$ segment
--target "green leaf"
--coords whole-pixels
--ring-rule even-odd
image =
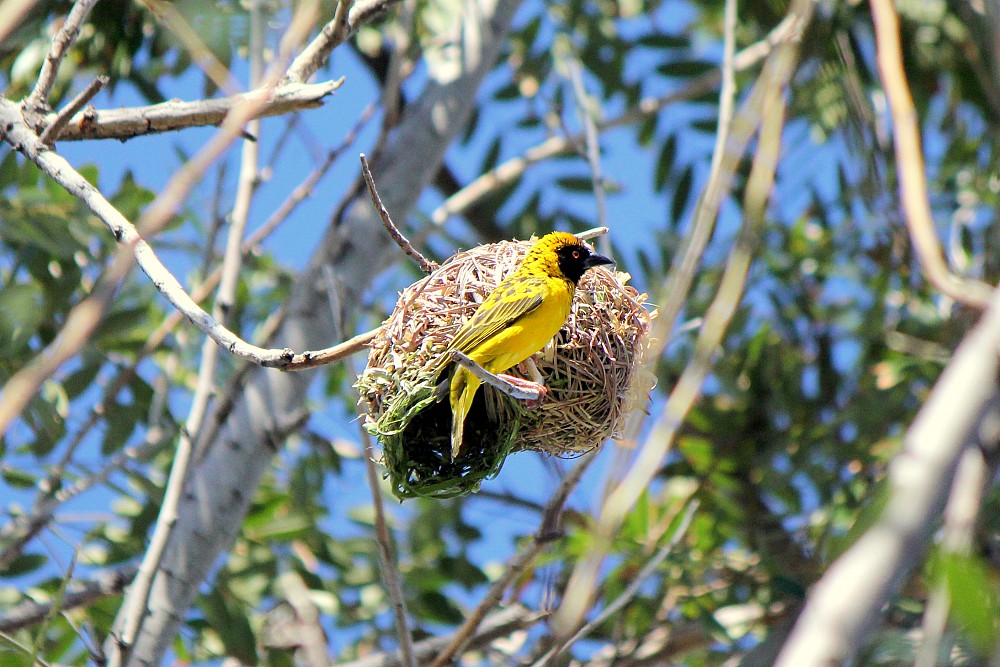
[[[997,589],[989,570],[980,558],[970,555],[940,553],[936,559],[937,565],[950,594],[952,615],[962,632],[974,645],[983,657],[988,656],[994,651],[998,637],[998,622],[1000,622],[1000,599],[998,599]]]
[[[678,222],[682,217],[686,210],[693,180],[693,167],[689,164],[682,173],[675,189],[671,207],[671,219]]]
[[[4,569],[0,569],[0,577],[5,577],[9,578],[21,576],[28,574],[37,570],[48,563],[48,558],[43,554],[24,553],[16,558]]]

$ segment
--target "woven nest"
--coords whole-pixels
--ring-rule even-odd
[[[629,274],[598,268],[587,271],[578,286],[569,318],[552,343],[533,358],[549,392],[539,405],[531,407],[484,384],[476,396],[466,422],[461,454],[450,462],[451,409],[448,400],[434,389],[448,374],[435,375],[430,370],[456,332],[495,286],[518,266],[533,242],[506,241],[477,247],[454,256],[433,273],[403,290],[393,312],[372,341],[367,367],[358,380],[361,404],[367,408],[366,428],[381,441],[393,492],[400,498],[423,496],[443,498],[475,492],[483,480],[496,475],[510,452],[530,450],[560,456],[579,455],[618,435],[637,398],[645,399],[651,383],[632,391],[648,336],[651,315],[643,305],[645,297],[626,284]],[[507,374],[528,378],[523,369],[513,368]]]

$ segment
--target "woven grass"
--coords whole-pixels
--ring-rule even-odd
[[[512,452],[530,450],[558,456],[577,456],[620,434],[625,418],[639,400],[644,401],[652,382],[636,379],[647,342],[652,314],[644,307],[645,296],[626,284],[629,275],[600,267],[587,271],[580,282],[568,321],[551,344],[533,358],[549,391],[539,406],[530,407],[484,384],[477,395],[466,421],[462,453],[454,462],[449,461],[451,414],[449,403],[434,387],[447,378],[447,373],[435,378],[430,370],[460,326],[502,279],[515,270],[533,242],[503,241],[456,254],[432,274],[405,289],[371,345],[367,367],[356,383],[367,412],[366,428],[380,440],[393,491],[400,498],[419,496],[445,498],[477,491],[482,481],[498,474],[506,457]],[[514,367],[507,373],[524,378],[528,376]]]

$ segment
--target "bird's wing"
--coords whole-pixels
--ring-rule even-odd
[[[449,350],[457,350],[469,354],[480,345],[540,306],[543,302],[546,291],[545,278],[519,277],[516,282],[499,286],[481,305],[474,315],[459,331],[449,346]]]

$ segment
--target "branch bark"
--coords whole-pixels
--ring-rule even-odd
[[[849,662],[875,628],[883,608],[922,559],[947,499],[959,461],[966,448],[979,447],[994,450],[1000,439],[1000,387],[996,384],[1000,366],[996,352],[1000,345],[1000,290],[994,292],[990,306],[980,323],[965,337],[905,436],[903,449],[893,460],[888,470],[889,499],[877,523],[831,566],[812,590],[801,616],[776,663],[777,667],[822,667]]]
[[[174,100],[149,106],[102,110],[86,109],[72,116],[56,138],[61,141],[74,141],[92,139],[116,139],[122,141],[140,136],[178,130],[186,128],[219,125],[233,108],[251,100],[259,105],[253,118],[274,116],[322,106],[324,98],[339,88],[345,80],[341,79],[312,84],[284,83],[272,88],[265,88],[220,98],[191,101]],[[56,120],[56,113],[44,115],[35,131],[41,131]]]
[[[181,502],[178,519],[162,563],[155,576],[150,596],[150,613],[133,645],[131,665],[159,665],[200,585],[221,552],[234,542],[255,489],[281,442],[279,424],[305,402],[312,374],[282,374],[263,372],[259,368],[252,370],[214,444],[193,470]],[[386,148],[372,165],[380,180],[380,192],[387,208],[400,218],[408,213],[436,172],[446,150],[471,114],[481,80],[492,67],[502,49],[518,0],[501,0],[482,4],[479,18],[464,23],[464,29],[478,31],[474,39],[456,39],[457,44],[477,44],[475,51],[456,50],[458,76],[444,81],[432,77],[417,101],[408,107]],[[398,256],[396,245],[388,238],[365,192],[354,198],[340,223],[331,226],[292,292],[286,322],[278,336],[295,349],[311,349],[325,345],[334,329],[325,289],[323,266],[331,266],[342,279],[335,281],[342,288],[339,304],[357,304],[379,269]],[[463,37],[456,24],[456,38]]]

